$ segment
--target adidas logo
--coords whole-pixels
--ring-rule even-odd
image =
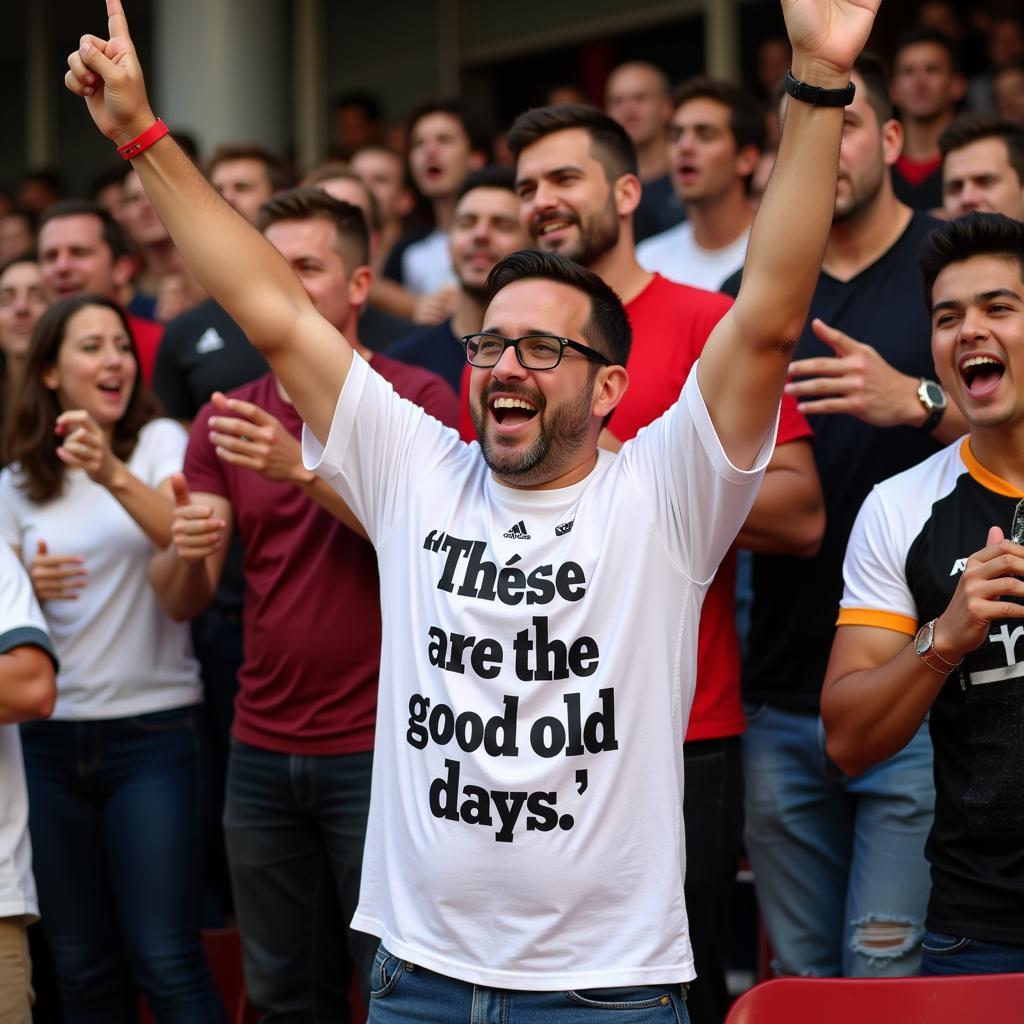
[[[225,343],[221,335],[217,332],[215,328],[210,327],[201,335],[196,344],[196,352],[200,354],[205,354],[223,349],[225,347]]]
[[[521,520],[510,528],[503,536],[508,539],[525,540],[531,539],[531,535],[527,531],[524,521]]]

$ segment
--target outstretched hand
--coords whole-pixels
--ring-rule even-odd
[[[65,83],[69,90],[85,99],[87,107],[96,125],[104,135],[118,143],[130,141],[156,121],[147,98],[142,71],[128,29],[121,0],[106,0],[108,23],[106,39],[90,34],[82,36],[79,48],[68,55],[69,70],[65,76]]]
[[[781,0],[788,34],[793,49],[794,67],[802,70],[804,64],[818,65],[824,73],[846,74],[852,69],[854,61],[866,44],[881,0]],[[821,81],[812,80],[810,84],[821,85]]]

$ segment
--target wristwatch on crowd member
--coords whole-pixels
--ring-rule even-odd
[[[948,402],[946,394],[939,384],[926,378],[921,378],[917,391],[917,396],[927,415],[926,421],[917,428],[922,431],[931,433],[938,425],[946,410]]]
[[[920,627],[916,635],[914,644],[915,652],[920,659],[930,668],[945,677],[958,668],[963,659],[955,663],[950,662],[936,651],[934,647],[934,632],[937,619],[933,619]]]

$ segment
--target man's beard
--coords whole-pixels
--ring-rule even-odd
[[[576,240],[561,248],[546,248],[540,235],[534,235],[534,241],[541,250],[558,253],[569,258],[585,267],[589,267],[618,243],[620,235],[620,228],[617,211],[614,204],[614,197],[610,194],[606,205],[586,221],[574,215],[570,219],[578,226],[578,234]]]
[[[478,404],[471,405],[471,414],[485,463],[498,478],[520,486],[527,486],[548,481],[566,470],[584,446],[590,428],[592,399],[597,367],[590,367],[586,387],[576,396],[549,408],[540,395],[521,385],[507,384],[492,386],[485,390]],[[493,441],[486,432],[489,394],[496,391],[522,397],[538,404],[539,435],[525,451],[503,451],[502,441]]]
[[[843,209],[839,209],[838,202],[833,215],[833,224],[840,224],[853,220],[860,216],[872,206],[880,194],[883,184],[883,175],[890,173],[889,169],[883,162],[880,172],[876,178],[863,181],[859,187],[854,185],[853,181],[847,177],[850,188]]]

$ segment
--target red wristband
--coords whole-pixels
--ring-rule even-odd
[[[169,133],[168,126],[158,117],[154,124],[128,143],[118,147],[118,153],[126,160],[130,160],[140,154]]]

